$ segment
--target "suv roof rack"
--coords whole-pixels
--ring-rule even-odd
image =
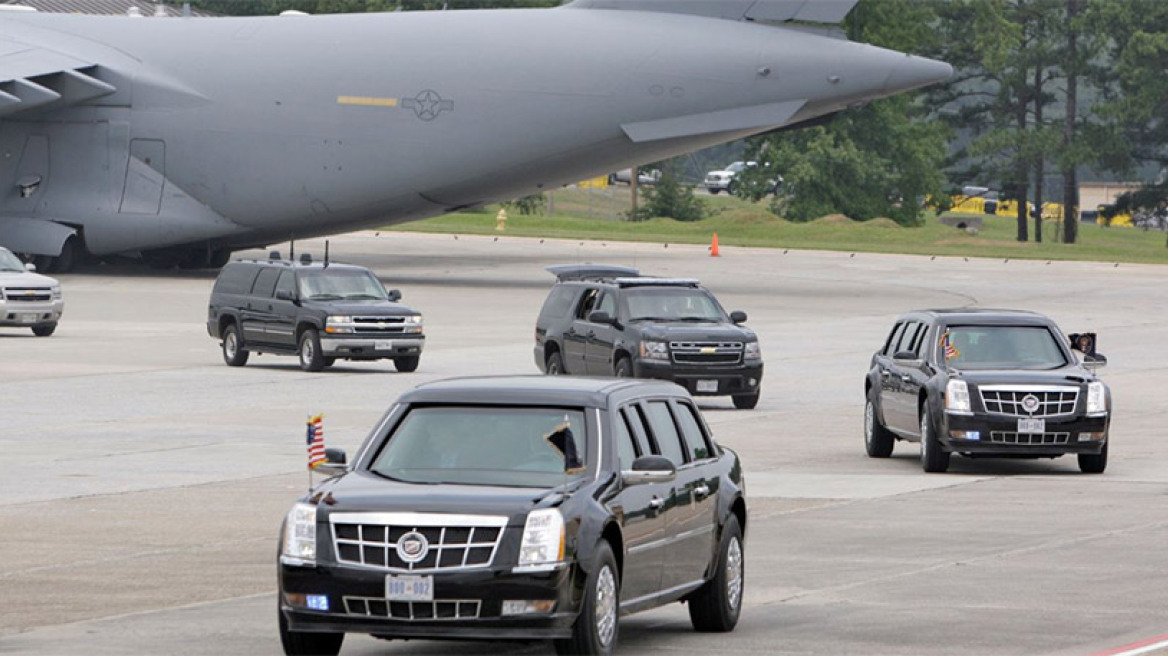
[[[616,284],[620,287],[651,286],[697,287],[700,285],[700,280],[689,278],[664,278],[644,277],[626,278],[622,277],[613,279],[612,282]]]
[[[639,270],[635,268],[613,265],[585,264],[581,265],[556,265],[547,267],[546,270],[556,276],[558,281],[587,280],[599,280],[603,279],[637,277],[641,276]]]

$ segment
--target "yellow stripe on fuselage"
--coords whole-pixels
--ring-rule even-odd
[[[399,99],[393,98],[364,97],[358,96],[338,96],[337,103],[343,105],[367,106],[376,107],[396,107]]]

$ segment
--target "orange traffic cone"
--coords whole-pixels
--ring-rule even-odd
[[[719,257],[720,255],[719,251],[718,238],[716,233],[713,233],[712,241],[710,248],[710,253],[711,257]]]

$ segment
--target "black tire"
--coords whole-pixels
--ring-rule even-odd
[[[402,356],[393,359],[396,370],[399,372],[407,373],[416,371],[420,362],[420,356]]]
[[[344,637],[344,633],[325,633],[289,631],[284,613],[278,610],[280,639],[284,652],[287,656],[336,656],[340,651]]]
[[[333,356],[325,356],[323,359],[323,366],[326,368],[333,366],[336,362],[337,358]]]
[[[867,455],[872,458],[888,458],[892,454],[895,443],[895,435],[885,427],[878,416],[876,405],[870,393],[866,402],[864,424],[864,430],[865,444]]]
[[[314,372],[320,372],[324,367],[324,357],[321,351],[319,336],[318,332],[313,328],[307,328],[302,333],[299,341],[298,352],[300,364],[301,368],[305,371]]]
[[[613,375],[618,378],[629,378],[633,377],[633,369],[630,359],[626,357],[621,357],[616,362]]]
[[[723,529],[714,576],[688,599],[688,610],[694,630],[701,632],[728,632],[734,629],[739,619],[744,588],[744,549],[741,530],[736,515],[731,515]]]
[[[562,356],[558,351],[554,351],[546,357],[546,375],[564,375],[567,373],[564,367]]]
[[[931,421],[931,415],[926,401],[920,411],[921,439],[921,463],[925,472],[934,473],[945,473],[949,466],[951,453],[943,451]]]
[[[754,394],[744,395],[734,395],[732,398],[735,408],[740,409],[753,409],[756,407],[760,397],[761,390],[757,390]]]
[[[603,656],[612,654],[618,637],[620,580],[619,573],[610,545],[604,540],[599,545],[585,584],[581,610],[572,629],[572,637],[555,641],[557,654],[583,654]]]
[[[711,195],[717,195],[720,193],[720,189],[716,188],[711,188],[708,190]]]
[[[50,324],[45,324],[34,326],[31,329],[34,335],[38,337],[47,337],[52,335],[55,331],[57,327],[57,323],[52,323]]]
[[[47,270],[52,273],[68,273],[72,271],[82,258],[83,253],[77,236],[72,236],[67,239],[62,246],[61,254],[52,259]]]
[[[1082,473],[1091,474],[1100,474],[1104,472],[1107,466],[1109,442],[1105,442],[1104,446],[1099,454],[1079,454],[1078,459],[1079,467]]]
[[[237,367],[245,365],[249,357],[249,352],[245,347],[237,325],[234,323],[230,323],[224,328],[221,345],[224,362],[229,366]]]

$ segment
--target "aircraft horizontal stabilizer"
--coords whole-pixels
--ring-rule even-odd
[[[12,114],[79,104],[114,93],[115,87],[95,77],[96,65],[55,52],[9,41],[0,41],[0,118]]]
[[[806,101],[796,100],[744,107],[643,122],[625,124],[620,127],[633,142],[638,143],[691,136],[777,128],[782,126],[802,108]]]
[[[575,0],[566,7],[577,9],[607,9],[685,14],[727,19],[773,22],[788,22],[793,21],[835,24],[841,22],[859,0]]]

